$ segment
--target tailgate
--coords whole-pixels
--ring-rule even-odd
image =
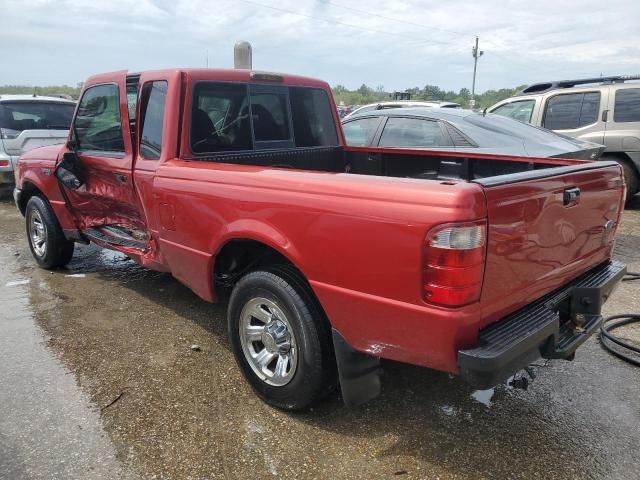
[[[68,135],[68,130],[24,130],[15,138],[3,139],[5,151],[8,155],[18,156],[26,152],[35,148],[57,144],[61,144],[66,142]]]
[[[487,260],[481,301],[485,314],[485,322],[489,323],[556,289],[609,258],[621,210],[624,187],[620,168],[615,162],[594,162],[571,166],[557,167],[477,180],[484,188],[487,201],[488,223]]]

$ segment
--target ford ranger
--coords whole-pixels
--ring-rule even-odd
[[[228,300],[228,334],[239,367],[256,392],[268,403],[284,409],[302,409],[337,384],[347,405],[357,405],[379,394],[379,359],[390,359],[458,374],[478,389],[497,385],[538,358],[572,359],[576,350],[601,324],[601,306],[625,272],[625,266],[610,259],[625,193],[620,166],[616,163],[407,149],[346,146],[329,85],[311,78],[245,70],[189,69],[128,73],[124,71],[93,76],[85,83],[66,145],[35,149],[20,157],[16,171],[15,202],[25,217],[28,242],[36,262],[45,269],[59,268],[70,262],[77,241],[123,252],[141,265],[171,274],[206,301]]]

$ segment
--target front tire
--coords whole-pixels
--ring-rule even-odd
[[[282,409],[291,410],[305,409],[325,391],[335,377],[333,354],[329,332],[323,313],[306,284],[293,269],[276,267],[268,271],[255,271],[247,274],[236,283],[230,298],[228,312],[228,327],[231,345],[237,362],[245,377],[259,396],[269,404]]]
[[[39,196],[34,196],[29,199],[25,211],[27,237],[32,255],[40,267],[47,269],[52,269],[65,266],[69,263],[73,255],[74,247],[74,242],[66,239],[59,223],[49,203]]]

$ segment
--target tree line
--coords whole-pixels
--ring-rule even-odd
[[[340,104],[341,102],[345,105],[361,105],[365,104],[391,100],[393,99],[394,92],[386,91],[382,85],[375,88],[362,84],[357,90],[350,90],[340,84],[332,88],[336,103]],[[415,87],[404,90],[405,93],[411,94],[411,100],[440,101],[448,101],[458,103],[464,108],[470,107],[471,94],[470,90],[466,88],[462,88],[457,92],[452,90],[446,91],[437,86],[431,85],[427,85],[423,88]],[[514,88],[505,88],[497,90],[488,90],[481,94],[476,94],[476,108],[484,109],[502,100],[512,96],[517,92],[523,89],[525,85]]]
[[[336,103],[347,105],[360,105],[393,99],[394,92],[386,91],[382,85],[375,88],[362,84],[358,89],[350,90],[340,84],[332,88]],[[427,85],[423,88],[415,87],[403,91],[411,94],[411,100],[433,100],[448,101],[458,103],[464,108],[468,108],[471,96],[470,89],[462,88],[457,92],[452,90],[446,91],[437,86]],[[39,87],[14,85],[0,86],[0,94],[68,95],[75,99],[79,97],[83,83],[79,83],[75,86],[64,85]],[[520,86],[515,88],[505,88],[497,90],[488,90],[480,94],[476,94],[476,107],[483,109],[492,105],[499,101],[514,95],[518,91],[525,87]]]

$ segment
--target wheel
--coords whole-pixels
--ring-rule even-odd
[[[50,269],[64,266],[70,262],[74,249],[74,242],[66,239],[54,213],[49,204],[39,196],[34,196],[29,199],[25,210],[26,228],[31,253],[40,267]]]
[[[623,170],[626,188],[626,196],[625,200],[627,204],[632,199],[637,192],[638,186],[638,177],[637,172],[633,166],[626,160],[621,159],[621,158],[609,155],[604,155],[599,159],[606,160],[615,161],[621,166]]]
[[[242,372],[253,388],[264,401],[278,408],[289,410],[303,410],[328,390],[335,377],[335,363],[328,324],[321,309],[304,281],[294,269],[284,266],[262,271],[249,272],[236,283],[230,298],[228,312],[228,329],[233,352]]]

